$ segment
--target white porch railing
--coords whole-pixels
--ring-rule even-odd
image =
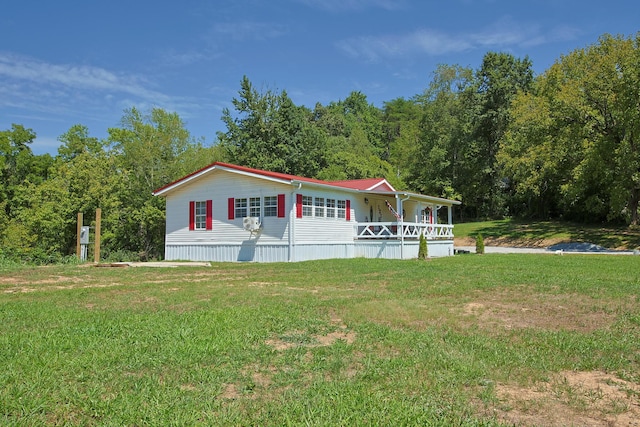
[[[361,222],[356,225],[356,239],[419,239],[420,234],[424,234],[427,239],[453,239],[453,225],[445,224],[437,224],[405,222],[401,223],[397,222],[370,222],[366,223]]]

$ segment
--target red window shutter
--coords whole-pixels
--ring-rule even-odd
[[[350,200],[346,200],[346,220],[349,221],[351,220],[351,213]]]
[[[277,217],[280,218],[284,218],[285,216],[285,194],[279,194],[277,197]]]
[[[189,230],[193,231],[195,228],[195,203],[196,202],[193,201],[189,202]]]
[[[302,218],[302,201],[303,197],[302,194],[297,194],[296,197],[296,217],[298,218]]]
[[[212,230],[213,228],[213,205],[212,200],[207,200],[206,203],[206,230]]]
[[[235,199],[233,198],[228,198],[228,218],[229,220],[233,220],[235,217]]]

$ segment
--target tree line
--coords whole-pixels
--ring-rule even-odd
[[[640,192],[640,34],[633,37],[603,35],[595,44],[565,54],[543,73],[534,77],[531,60],[500,52],[488,52],[476,69],[454,65],[438,65],[425,91],[409,99],[396,98],[379,108],[368,102],[365,94],[353,91],[346,99],[310,107],[296,105],[285,91],[258,90],[246,76],[242,78],[238,95],[221,115],[227,131],[217,133],[215,144],[209,145],[191,135],[179,115],[156,108],[144,113],[134,107],[124,111],[119,127],[109,128],[104,141],[91,136],[87,128],[79,123],[60,136],[57,154],[33,155],[30,146],[37,134],[18,123],[0,133],[0,258],[54,263],[75,252],[77,211],[90,218],[98,207],[102,209],[102,255],[108,260],[161,259],[164,249],[164,200],[151,196],[153,190],[217,160],[251,167],[328,180],[385,177],[395,188],[463,201],[456,213],[457,220],[515,217],[637,224]]]

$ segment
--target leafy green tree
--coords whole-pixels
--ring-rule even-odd
[[[418,140],[412,151],[408,146],[413,162],[410,166],[408,182],[410,187],[415,191],[449,198],[465,200],[464,196],[473,194],[474,189],[467,186],[467,179],[475,161],[475,154],[470,150],[470,121],[464,98],[473,83],[473,73],[471,69],[455,66],[440,65],[434,73],[433,78],[426,91],[414,99],[421,109]]]
[[[258,93],[246,76],[242,79],[239,97],[232,100],[236,113],[235,118],[229,109],[224,109],[222,118],[228,131],[218,133],[219,144],[225,151],[225,157],[234,163],[251,167],[311,177],[317,176],[318,172],[326,166],[325,150],[327,135],[318,127],[313,124],[313,113],[305,107],[296,106],[284,91],[278,94],[269,90],[263,93]]]
[[[504,185],[503,177],[497,163],[496,158],[500,144],[510,120],[510,108],[512,100],[519,91],[529,91],[533,81],[532,64],[528,57],[517,59],[513,55],[506,53],[489,52],[484,56],[483,61],[475,76],[477,86],[475,96],[468,98],[470,108],[474,110],[473,124],[474,128],[472,142],[474,146],[476,163],[473,169],[473,175],[466,178],[476,183],[475,192],[473,199],[468,199],[467,203],[471,202],[475,205],[480,216],[499,217],[505,214]]]
[[[29,145],[35,140],[36,134],[32,129],[28,129],[21,125],[13,124],[11,130],[0,131],[0,180],[3,184],[0,188],[0,202],[5,202],[4,206],[7,213],[10,217],[12,210],[17,209],[15,197],[16,188],[26,182],[37,184],[45,180],[53,160],[49,154],[38,156],[33,154]]]
[[[101,153],[103,150],[103,143],[95,137],[90,137],[88,128],[83,125],[77,124],[73,126],[65,133],[58,138],[58,141],[62,143],[58,149],[58,157],[64,161],[69,161],[83,153],[87,153],[94,155]]]
[[[502,171],[508,181],[509,207],[511,213],[518,216],[548,219],[558,215],[560,186],[564,184],[571,173],[566,160],[569,153],[559,153],[560,148],[570,149],[569,143],[557,147],[554,137],[563,131],[555,127],[550,110],[551,106],[546,97],[539,96],[536,89],[531,93],[521,93],[513,100],[511,111],[513,120],[504,136],[497,158]]]
[[[595,45],[573,51],[560,59],[538,79],[535,94],[520,97],[513,112],[515,119],[509,131],[501,154],[503,162],[513,181],[516,194],[523,196],[531,195],[552,206],[557,203],[559,211],[567,218],[592,221],[625,220],[631,224],[638,224],[638,207],[640,196],[640,151],[638,137],[640,133],[640,111],[637,107],[640,96],[640,73],[638,69],[640,46],[639,37],[624,38],[605,35]]]
[[[104,210],[102,243],[107,251],[118,244],[112,237],[120,222],[120,207],[119,198],[123,194],[122,175],[116,166],[115,158],[109,156],[102,148],[103,144],[96,139],[89,136],[85,126],[75,125],[59,139],[64,142],[70,141],[66,138],[72,135],[75,151],[65,151],[66,145],[62,146],[59,151],[64,154],[58,156],[49,171],[48,179],[38,183],[27,181],[16,187],[15,198],[21,208],[15,212],[11,223],[14,239],[21,234],[27,244],[21,245],[13,244],[15,256],[36,261],[55,261],[61,257],[75,253],[77,212],[83,212],[85,219],[93,219],[98,206]],[[93,147],[88,150],[80,147]]]
[[[382,119],[383,139],[384,148],[388,155],[388,161],[397,172],[398,176],[405,181],[409,180],[411,168],[414,162],[414,158],[420,141],[420,119],[422,115],[422,111],[419,104],[414,100],[407,100],[403,98],[397,98],[384,104]]]
[[[170,113],[154,107],[149,114],[144,114],[135,108],[127,109],[121,121],[121,128],[109,128],[110,155],[117,159],[117,169],[124,182],[124,189],[119,198],[121,206],[119,212],[121,222],[114,237],[118,242],[121,250],[136,251],[144,258],[160,258],[164,251],[164,227],[165,213],[163,200],[152,196],[152,192],[156,189],[210,163],[212,159],[207,157],[212,153],[191,137],[180,117],[175,113]]]
[[[384,160],[389,159],[389,154],[388,147],[383,143],[382,132],[382,112],[372,104],[368,103],[366,95],[358,91],[354,91],[343,101],[337,103],[332,107],[338,110],[344,116],[345,128],[345,136],[351,138],[356,132],[360,132],[360,138],[364,139],[363,141],[375,155]]]

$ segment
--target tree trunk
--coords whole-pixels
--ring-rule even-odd
[[[635,188],[631,190],[631,194],[629,202],[629,209],[631,213],[630,225],[634,226],[638,225],[639,219],[638,212],[638,208],[640,200],[640,189]]]

